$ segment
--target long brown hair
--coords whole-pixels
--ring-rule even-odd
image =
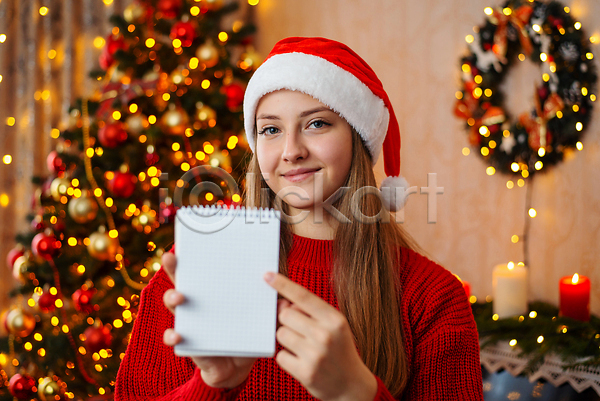
[[[340,310],[348,320],[359,352],[366,366],[382,380],[392,395],[399,396],[407,384],[409,373],[409,367],[404,347],[402,321],[400,313],[400,302],[401,290],[399,281],[398,258],[401,248],[419,249],[413,239],[398,225],[376,196],[363,196],[359,208],[364,216],[375,216],[381,210],[380,219],[373,223],[365,223],[353,218],[351,197],[357,190],[368,186],[376,187],[371,158],[359,135],[353,129],[353,157],[350,171],[345,186],[351,189],[334,205],[342,214],[350,219],[350,223],[339,223],[335,231],[333,283]],[[248,167],[245,193],[247,207],[281,207],[287,215],[286,204],[275,201],[275,196],[262,177],[255,153]],[[292,227],[282,219],[279,263],[280,272],[287,275],[287,260],[292,244]]]

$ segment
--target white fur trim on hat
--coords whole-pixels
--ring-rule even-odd
[[[405,205],[407,198],[406,192],[409,187],[407,181],[404,177],[388,176],[381,182],[382,197],[386,207],[393,212],[401,210]],[[402,188],[401,190],[397,190],[397,188]],[[385,191],[384,188],[388,188]]]
[[[266,60],[256,71],[247,85],[244,101],[244,122],[248,143],[253,152],[255,151],[255,139],[256,109],[261,98],[268,93],[282,89],[286,89],[305,93],[313,97],[330,108],[341,116],[357,131],[364,141],[371,155],[374,165],[377,161],[387,132],[389,121],[389,112],[382,99],[377,96],[353,74],[320,57],[303,53],[294,52],[275,55]]]

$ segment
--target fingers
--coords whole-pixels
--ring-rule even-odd
[[[312,370],[303,359],[284,349],[284,350],[279,351],[275,357],[277,364],[285,371],[305,386],[311,382],[311,372]]]
[[[163,335],[163,341],[165,345],[170,346],[174,346],[178,344],[182,341],[182,337],[172,329],[166,329]]]
[[[184,303],[185,299],[184,295],[180,293],[173,289],[170,289],[164,292],[163,299],[164,304],[171,312],[171,313],[175,314],[175,307]]]
[[[310,317],[297,308],[295,305],[288,305],[290,306],[280,307],[278,314],[278,321],[281,326],[286,326],[304,336],[308,337],[313,329],[314,325],[316,324],[315,320]]]
[[[176,258],[174,254],[169,252],[167,252],[162,255],[162,265],[165,271],[173,283],[175,283],[175,273],[177,262]]]
[[[328,310],[333,308],[332,306],[300,285],[295,283],[283,275],[278,273],[267,272],[264,276],[265,281],[280,294],[298,307],[307,314],[318,319],[326,319]]]

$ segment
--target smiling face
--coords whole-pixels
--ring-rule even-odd
[[[272,191],[281,196],[286,203],[294,209],[309,209],[314,205],[324,201],[344,184],[350,170],[352,155],[352,131],[350,126],[344,119],[317,100],[310,96],[300,92],[285,90],[280,90],[266,95],[260,100],[256,114],[256,128],[257,135],[256,154],[261,171]],[[315,194],[315,179],[318,183],[322,176],[323,197],[319,197],[320,183]]]

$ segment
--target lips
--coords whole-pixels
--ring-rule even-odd
[[[302,168],[298,169],[291,170],[281,175],[287,180],[293,182],[299,182],[304,180],[308,178],[313,175],[317,172],[321,170],[321,168]]]

